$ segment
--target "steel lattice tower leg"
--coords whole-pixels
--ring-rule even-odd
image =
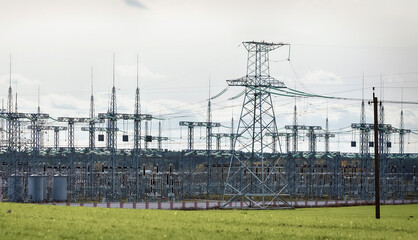
[[[400,154],[404,154],[404,139],[405,133],[407,133],[404,128],[404,121],[403,110],[401,110],[400,118],[400,122],[399,139],[399,152]]]
[[[188,149],[189,151],[193,150],[194,136],[194,127],[192,126],[188,126]]]
[[[108,119],[108,133],[107,137],[108,143],[108,149],[110,153],[109,158],[109,162],[111,166],[111,186],[110,197],[111,201],[114,201],[115,195],[115,164],[116,158],[117,138],[117,131],[116,133],[117,127],[117,119],[116,117],[117,113],[116,92],[115,83],[114,85],[115,77],[115,69],[114,60],[113,63],[113,83],[111,99],[110,107],[108,112],[108,116],[110,116],[110,119]]]
[[[360,132],[360,144],[359,149],[360,147],[361,167],[361,179],[360,186],[361,190],[360,192],[360,196],[362,199],[366,199],[368,194],[368,183],[369,155],[369,134],[370,130],[366,123],[365,103],[364,100],[364,75],[363,78],[363,84],[362,101],[361,106],[360,127],[361,125]]]
[[[220,148],[221,142],[221,137],[217,136],[219,137],[216,137],[216,150],[219,151],[221,147]]]
[[[293,130],[292,128],[293,134],[292,138],[293,144],[293,153],[296,153],[298,150],[298,136],[297,119],[297,108],[296,103],[294,107],[293,125]]]
[[[70,148],[74,148],[74,123],[73,121],[69,121],[68,124],[68,147]]]
[[[140,95],[139,84],[139,58],[137,54],[137,86],[135,96],[135,109],[134,130],[134,148],[133,155],[135,171],[134,170],[135,176],[134,180],[135,182],[135,191],[134,189],[135,196],[135,200],[138,201],[142,196],[140,195],[145,193],[143,192],[139,193],[139,171],[140,161],[141,139],[141,120],[140,116],[141,112]],[[144,174],[143,179],[145,176]]]
[[[89,169],[89,176],[88,178],[90,190],[90,194],[89,194],[92,201],[94,198],[94,181],[93,177],[94,169],[94,154],[93,152],[95,148],[95,124],[94,120],[93,120],[89,122],[89,148],[90,152],[89,157],[89,165],[88,163]],[[93,108],[93,112],[91,108],[90,116],[91,114],[90,118],[93,119],[94,117],[94,105]]]
[[[382,102],[380,102],[379,123],[378,140],[379,150],[380,172],[380,178],[384,180],[383,181],[381,185],[381,199],[386,199],[386,192],[382,187],[386,186],[385,181],[386,176],[387,158],[388,149],[387,142],[387,136],[385,122],[385,117],[384,106]]]
[[[206,149],[207,151],[211,151],[212,149],[212,123],[211,106],[211,102],[209,97],[207,112],[207,119],[206,136]]]
[[[94,198],[94,181],[93,177],[94,169],[94,154],[93,152],[95,148],[95,119],[94,121],[95,115],[94,99],[93,88],[93,66],[91,69],[91,91],[89,115],[90,119],[89,126],[89,148],[90,152],[89,159],[89,164],[85,164],[90,168],[88,180],[89,184],[87,185],[89,186],[90,198],[92,201]],[[86,175],[88,171],[88,167],[86,170]]]
[[[210,191],[211,179],[211,158],[210,154],[212,149],[212,121],[211,106],[210,93],[209,96],[207,112],[207,120],[206,135],[206,139],[207,147],[206,145],[207,155],[207,167],[208,165],[207,172],[207,190],[206,188],[207,199],[208,197],[209,199],[211,190]]]
[[[307,134],[309,138],[309,150],[311,153],[315,153],[316,151],[316,135],[313,128],[309,128],[308,130],[308,134]]]
[[[55,150],[58,150],[59,146],[59,132],[58,128],[55,128],[54,131],[54,146]]]
[[[159,129],[158,142],[157,140],[158,144],[158,150],[162,150],[162,131],[161,120],[159,123]]]
[[[290,153],[290,137],[291,135],[290,134],[286,134],[285,136],[286,138],[285,143],[286,141],[286,152],[289,153]]]
[[[73,175],[74,175],[73,163],[75,151],[74,146],[74,122],[72,119],[68,121],[68,147],[70,151],[69,155],[68,156],[68,172],[69,172],[68,176],[69,196],[70,201],[74,200],[73,197],[75,197],[75,187],[73,183],[74,179],[75,180]]]
[[[277,137],[276,136],[272,136],[272,153],[275,153],[273,154],[277,153],[277,149],[276,145]]]
[[[267,90],[272,86],[277,87],[286,87],[283,83],[276,80],[270,76],[269,67],[269,52],[284,45],[285,44],[277,44],[261,42],[243,42],[248,52],[247,71],[247,75],[241,79],[227,81],[230,86],[245,86],[245,94],[239,122],[237,130],[237,137],[233,146],[237,146],[237,140],[240,144],[239,150],[235,147],[231,158],[224,190],[222,207],[226,207],[230,202],[243,200],[247,207],[264,209],[272,207],[275,201],[280,203],[277,207],[292,207],[289,203],[281,198],[284,195],[288,196],[287,183],[286,179],[280,173],[277,159],[269,159],[265,157],[264,153],[272,153],[273,149],[272,142],[264,135],[277,135],[277,128],[272,99],[270,94]],[[276,174],[282,178],[283,185],[278,185],[274,184],[274,176]]]
[[[234,127],[234,119],[232,116],[231,123],[231,128],[230,143],[230,150],[233,151],[234,149],[235,136]]]
[[[148,126],[148,121],[145,121],[145,136],[148,136],[148,131],[149,133]],[[145,149],[148,149],[148,142],[145,138],[145,142],[144,145]]]
[[[330,139],[329,132],[329,125],[328,116],[326,119],[326,127],[325,142],[325,153],[328,153],[329,151],[329,137]]]
[[[381,154],[385,154],[386,152],[385,142],[384,121],[384,107],[382,102],[380,102],[379,122],[379,153]]]

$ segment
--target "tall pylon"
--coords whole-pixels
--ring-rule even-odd
[[[94,96],[93,83],[94,85],[93,79],[94,81],[94,70],[92,65],[91,70],[91,93],[90,100],[89,119],[90,117],[89,126],[89,141],[90,157],[89,155],[90,160],[89,164],[90,164],[89,168],[90,168],[89,180],[89,185],[90,189],[89,194],[91,199],[94,199],[94,179],[93,175],[95,158],[94,154],[92,152],[95,148],[95,118]]]
[[[40,148],[43,148],[44,146],[44,131],[43,133],[42,129],[45,125],[45,122],[40,121],[38,124],[38,128],[37,132],[39,136],[39,142],[38,144]],[[37,114],[39,115],[41,114],[40,101],[40,85],[38,85],[38,99]],[[16,97],[16,105],[15,110],[17,113],[17,94]]]
[[[302,125],[298,125],[297,116],[297,112],[296,97],[295,99],[294,111],[293,116],[293,125],[285,125],[285,129],[291,131],[292,141],[292,152],[295,153],[298,151],[298,136],[299,130],[306,130],[306,126]],[[289,149],[288,147],[287,149]]]
[[[16,142],[15,135],[15,127],[16,121],[13,117],[13,102],[12,83],[12,79],[11,75],[12,67],[11,54],[10,56],[9,75],[9,85],[8,92],[7,107],[8,119],[7,126],[8,149],[9,151],[13,151],[15,147]]]
[[[17,151],[21,151],[20,150],[22,146],[21,141],[21,121],[17,120],[15,120],[14,123],[14,140],[13,140],[15,144],[15,149],[16,147]],[[17,115],[18,113],[18,95],[16,91],[15,96],[15,107],[14,111]]]
[[[109,156],[109,161],[111,165],[111,190],[109,194],[110,195],[108,201],[111,200],[112,202],[115,198],[115,163],[116,159],[117,137],[117,106],[116,99],[115,76],[115,54],[113,54],[113,83],[111,96],[111,100],[108,112],[109,120],[108,118],[107,141],[107,147],[110,153]]]
[[[95,147],[95,123],[93,119],[95,118],[94,96],[93,87],[93,82],[94,76],[93,67],[91,67],[91,90],[90,103],[89,116],[90,120],[89,125],[89,146],[90,150],[93,150]]]
[[[136,69],[137,67],[136,80],[135,102],[134,111],[134,146],[133,157],[135,172],[135,179],[134,177],[135,184],[134,191],[135,201],[137,201],[141,198],[141,194],[145,194],[144,193],[139,191],[139,170],[140,162],[141,140],[141,105],[140,100],[139,77],[139,56],[137,53],[137,64]]]
[[[108,121],[108,125],[107,146],[110,151],[115,150],[117,145],[116,131],[117,129],[117,121],[116,117],[117,111],[116,92],[115,83],[115,54],[113,54],[113,84],[111,92],[111,96],[110,105],[108,110],[108,114],[110,117]]]
[[[212,127],[213,129],[212,122],[211,104],[210,87],[210,82],[211,80],[209,76],[209,94],[207,112],[207,119],[206,134],[207,138],[206,139],[206,149],[208,152],[209,153],[212,149]]]
[[[363,85],[362,90],[362,98],[361,107],[360,126],[360,151],[359,151],[362,156],[367,157],[369,153],[369,140],[370,128],[366,123],[365,103],[364,98],[364,74],[363,72],[363,76],[362,85]]]
[[[10,58],[9,73],[9,80],[8,97],[7,106],[7,110],[9,113],[13,112],[13,97],[11,83],[12,82],[11,79],[12,79],[11,77],[12,65],[11,60],[11,56],[10,54]]]
[[[404,126],[404,120],[403,103],[403,88],[401,93],[402,97],[401,109],[400,116],[400,128],[398,129],[399,137],[399,152],[400,154],[404,154],[405,151],[404,146],[404,140],[405,134],[411,133],[411,130],[409,129],[405,129]]]
[[[140,143],[141,137],[141,121],[140,117],[141,113],[140,92],[139,85],[139,56],[137,53],[137,84],[135,94],[135,107],[134,112],[135,116],[134,123],[134,147],[135,151],[138,151],[141,147],[141,141]]]
[[[224,189],[222,208],[226,207],[234,201],[243,201],[247,208],[253,208],[263,209],[272,208],[291,208],[292,206],[281,197],[288,196],[286,179],[279,173],[278,158],[267,158],[265,154],[273,152],[273,144],[266,135],[270,134],[277,135],[277,128],[272,99],[268,90],[270,87],[281,88],[286,88],[285,84],[277,80],[270,76],[269,61],[269,52],[278,48],[289,44],[281,43],[253,42],[242,42],[248,52],[247,67],[247,73],[244,77],[234,80],[227,80],[228,86],[241,86],[245,87],[245,94],[239,122],[237,129],[237,137],[235,141]],[[279,177],[281,179],[280,183],[276,181]],[[279,205],[272,205],[277,202]]]

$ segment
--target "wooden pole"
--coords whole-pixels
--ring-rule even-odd
[[[374,114],[374,133],[375,163],[375,211],[376,219],[380,219],[380,173],[379,159],[378,138],[379,129],[378,124],[378,100],[373,90],[373,94]]]

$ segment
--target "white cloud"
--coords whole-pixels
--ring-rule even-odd
[[[136,65],[116,65],[116,72],[121,75],[119,76],[126,77],[136,77],[137,75],[137,69]],[[141,63],[138,70],[140,79],[144,78],[147,79],[159,79],[165,77],[164,75],[156,73],[152,71],[143,65]]]
[[[299,80],[305,84],[309,84],[310,86],[315,85],[321,85],[325,86],[334,85],[339,85],[343,83],[342,79],[336,75],[334,73],[325,71],[321,69],[316,70],[307,72],[305,76],[301,79]]]
[[[29,79],[24,76],[20,74],[13,74],[12,72],[11,77],[11,79],[12,87],[16,86],[16,83],[20,89],[21,86],[35,85],[38,85],[40,82],[37,80]],[[2,86],[9,86],[9,81],[10,77],[9,74],[5,74],[5,75],[0,76],[0,83]]]

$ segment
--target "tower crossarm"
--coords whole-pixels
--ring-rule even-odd
[[[163,141],[167,141],[170,139],[167,137],[162,137],[156,136],[152,136],[152,141],[156,141],[160,140]],[[140,140],[141,139],[142,140],[146,140],[146,136],[141,136]]]
[[[282,82],[277,80],[272,77],[269,76],[261,77],[262,78],[257,80],[260,82],[256,83],[254,80],[254,77],[248,76],[246,76],[241,78],[233,80],[226,80],[228,85],[231,86],[236,86],[255,87],[253,88],[262,87],[271,87],[282,88],[286,88],[285,84]]]
[[[58,122],[78,123],[90,123],[91,121],[95,121],[97,123],[104,123],[104,120],[102,119],[95,119],[87,118],[69,117],[58,117]]]
[[[312,135],[314,135],[316,137],[325,137],[325,134],[321,133],[307,133],[306,136],[309,137]]]
[[[179,126],[196,127],[220,127],[221,125],[220,123],[212,122],[198,122],[184,121],[180,121],[179,124]]]
[[[351,126],[351,128],[356,129],[362,130],[369,131],[374,129],[374,124],[366,123],[352,123]]]
[[[264,52],[268,52],[276,49],[283,46],[288,46],[291,44],[287,43],[281,43],[283,42],[277,43],[267,42],[261,41],[263,42],[253,41],[246,41],[248,42],[243,42],[244,47],[246,48],[248,52],[253,52],[257,51]]]
[[[95,131],[106,132],[108,131],[107,128],[99,127],[94,127],[94,129]],[[81,127],[81,131],[90,131],[90,127]],[[117,129],[116,127],[116,131],[119,131],[118,127]]]
[[[114,119],[133,120],[152,120],[152,115],[148,114],[135,114],[119,113],[115,114],[103,113],[99,113],[98,116],[98,118],[103,120],[106,119]]]
[[[334,133],[326,132],[325,134],[324,132],[324,137],[331,137],[332,138],[336,136]]]
[[[12,119],[27,118],[31,120],[36,121],[40,119],[47,119],[49,118],[49,114],[35,113],[20,113],[12,112],[8,113],[4,112],[0,112],[0,117],[7,119]]]
[[[304,125],[285,125],[285,129],[290,130],[296,129],[299,130],[308,130],[308,127]],[[316,130],[321,130],[322,128],[318,129],[313,129]]]
[[[412,133],[411,132],[411,130],[409,129],[395,129],[396,132],[402,134]]]
[[[323,134],[321,133],[316,133],[313,131],[322,130],[322,127],[320,126],[302,126],[304,127],[299,130],[308,130],[309,132],[307,134],[308,137],[312,135],[316,135],[314,136],[319,137],[320,134]],[[322,136],[325,137],[325,135]]]
[[[322,130],[322,127],[320,126],[303,126],[306,128],[301,130],[308,130],[313,131]]]
[[[378,124],[378,127],[379,131],[386,133],[393,133],[398,132],[395,130],[397,129],[391,126],[393,125],[389,124]]]
[[[27,128],[32,130],[33,129],[35,128],[39,130],[50,130],[59,131],[63,131],[67,130],[67,127],[63,126],[46,126],[42,125],[38,126],[29,125]]]
[[[214,133],[210,136],[217,138],[230,137],[231,137],[231,134],[229,133]]]
[[[291,136],[291,133],[282,133],[284,132],[278,133],[274,133],[268,132],[267,131],[266,136],[274,137],[287,136]]]
[[[274,87],[279,88],[286,88],[284,83],[274,78],[270,75],[269,64],[269,52],[283,46],[287,45],[289,46],[291,44],[283,43],[277,43],[259,42],[252,41],[248,42],[243,42],[244,47],[248,50],[247,69],[247,74],[243,77],[233,80],[227,80],[228,86],[241,86],[257,88],[259,87],[262,88]]]
[[[328,137],[335,137],[335,134],[331,133],[313,133],[314,136],[317,137],[325,137],[323,138]],[[308,137],[312,135],[313,134],[311,133],[307,133],[306,136]]]
[[[309,130],[311,131],[322,130],[322,127],[320,126],[314,126],[298,125],[285,125],[285,129],[290,130],[296,129],[299,130]]]

